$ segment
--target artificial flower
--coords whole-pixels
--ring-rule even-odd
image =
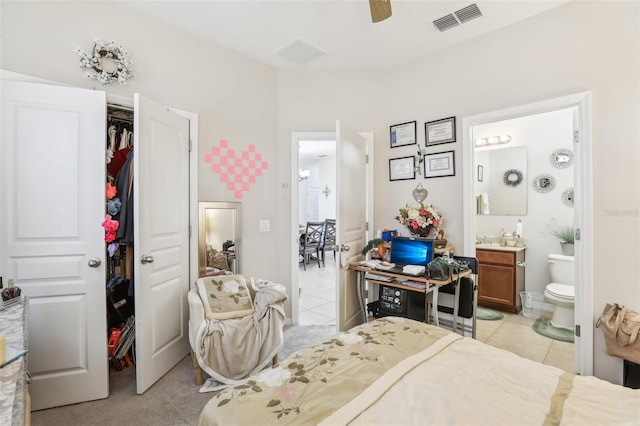
[[[432,234],[433,229],[437,230],[442,225],[443,219],[439,212],[430,205],[425,205],[422,203],[415,203],[411,204],[407,204],[404,208],[399,209],[399,215],[394,218],[402,225],[406,226],[411,233],[422,237],[426,237]]]
[[[117,188],[110,183],[106,183],[106,194],[107,200],[111,200],[113,198],[117,195]]]
[[[119,212],[121,208],[122,204],[119,198],[115,197],[117,198],[110,199],[107,203],[107,212],[112,216],[114,216],[119,213]]]
[[[107,214],[104,221],[103,221],[102,225],[105,230],[105,242],[111,242],[115,240],[116,236],[116,232],[119,226],[119,222],[116,220],[112,220],[111,215]]]
[[[119,244],[117,243],[110,243],[108,247],[108,252],[110,257],[113,257],[119,246]]]

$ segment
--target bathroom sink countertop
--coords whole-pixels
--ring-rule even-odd
[[[482,243],[480,244],[476,244],[476,249],[486,249],[500,251],[514,252],[518,252],[526,249],[526,247],[517,247],[502,246],[495,244]]]

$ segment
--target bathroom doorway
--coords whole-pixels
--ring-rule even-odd
[[[590,93],[579,94],[465,118],[463,122],[464,146],[465,152],[463,168],[471,171],[464,183],[465,225],[465,252],[474,254],[476,235],[497,235],[503,231],[508,234],[516,229],[518,218],[523,222],[523,235],[527,241],[525,275],[525,289],[542,295],[546,286],[550,281],[546,262],[547,254],[560,252],[559,241],[549,234],[551,227],[572,223],[576,229],[590,229],[591,213],[588,209],[591,197],[590,172],[588,168],[590,153],[589,119]],[[503,212],[478,216],[477,190],[482,184],[486,188],[487,170],[479,170],[476,157],[488,161],[486,153],[478,155],[475,145],[475,139],[484,138],[485,145],[490,136],[496,142],[502,134],[504,140],[510,139],[513,146],[527,146],[526,169],[521,170],[523,178],[522,184],[528,194],[525,212]],[[592,374],[592,363],[593,332],[590,319],[593,315],[592,290],[592,273],[589,267],[592,254],[591,236],[583,234],[583,239],[576,241],[575,262],[576,290],[575,303],[575,323],[582,326],[573,349],[574,371],[581,374]],[[550,161],[552,153],[559,149],[570,152],[573,161],[570,168],[558,168]],[[535,179],[542,175],[549,175],[553,181],[553,188],[536,188]],[[507,315],[508,319],[526,323],[522,317]],[[491,201],[485,212],[491,212]],[[541,135],[546,131],[552,131],[546,135]],[[500,205],[496,202],[496,211]]]

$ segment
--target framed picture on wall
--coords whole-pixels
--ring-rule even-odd
[[[390,181],[405,180],[415,179],[415,156],[408,156],[406,157],[390,159],[389,162],[389,177]]]
[[[454,151],[449,151],[440,153],[426,154],[424,157],[424,178],[455,176],[455,164]]]
[[[456,132],[455,117],[451,117],[443,119],[427,122],[425,124],[425,146],[431,146],[441,144],[456,142]]]
[[[390,126],[390,147],[392,148],[409,145],[417,144],[417,121],[413,121],[409,122]]]

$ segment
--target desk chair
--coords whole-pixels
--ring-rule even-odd
[[[322,243],[320,248],[320,252],[322,257],[322,263],[325,267],[325,251],[333,251],[334,256],[334,260],[336,260],[336,219],[326,219],[325,224],[324,233]]]
[[[437,311],[433,310],[435,316],[440,312],[451,314],[456,319],[451,321],[451,327],[454,332],[458,332],[458,328],[465,332],[465,328],[464,319],[461,324],[456,321],[460,318],[472,318],[471,330],[472,338],[476,338],[476,322],[478,278],[478,260],[473,257],[453,256],[454,259],[460,263],[465,264],[471,269],[471,275],[467,277],[462,277],[459,282],[460,287],[459,296],[459,301],[457,309],[453,307],[449,306],[438,305]],[[439,294],[445,293],[455,295],[455,285],[459,284],[455,282],[439,288]]]
[[[308,221],[306,225],[305,234],[300,237],[301,241],[299,247],[299,253],[302,257],[303,266],[305,271],[311,255],[315,254],[318,265],[320,268],[320,249],[322,242],[325,223],[324,221],[320,222],[310,222]]]

